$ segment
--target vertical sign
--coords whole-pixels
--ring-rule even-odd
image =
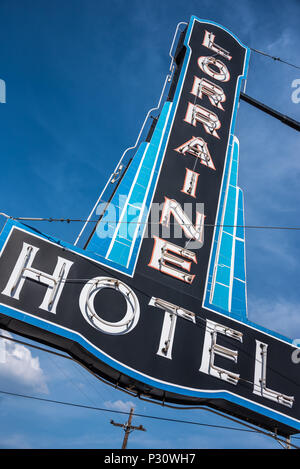
[[[203,300],[215,226],[218,211],[222,210],[224,202],[221,190],[228,172],[234,139],[233,135],[241,83],[246,78],[249,55],[249,50],[231,33],[217,24],[192,17],[186,30],[184,39],[177,50],[176,61],[179,69],[174,77],[174,92],[163,107],[150,141],[141,144],[125,176],[111,201],[111,206],[117,207],[119,215],[114,229],[110,226],[110,236],[105,238],[100,234],[107,233],[107,220],[115,219],[109,207],[87,247],[88,251],[102,262],[118,271],[134,276],[135,271],[178,290]],[[157,206],[160,210],[159,217],[152,216],[158,211]],[[211,225],[207,230],[204,225]]]
[[[186,33],[185,45],[186,51],[174,99],[171,128],[153,202],[162,206],[159,233],[153,238],[144,239],[136,271],[143,272],[147,269],[147,275],[183,292],[194,296],[202,300],[204,292],[214,230],[213,226],[216,222],[218,209],[221,202],[220,191],[233,146],[233,134],[241,81],[246,76],[248,57],[248,49],[244,46],[230,33],[219,26],[193,19]],[[170,229],[168,237],[164,238],[164,228],[169,225]],[[203,210],[197,211],[197,205],[203,204]],[[181,227],[182,237],[176,237],[180,232],[177,225]],[[149,225],[147,232],[153,232],[153,226]],[[186,214],[185,206],[193,208]],[[204,224],[211,226],[205,229]]]

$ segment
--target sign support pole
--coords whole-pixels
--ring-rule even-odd
[[[300,131],[300,122],[297,121],[271,108],[242,92],[240,94],[240,99],[244,101],[262,111],[281,121],[281,122],[294,129],[298,131]]]

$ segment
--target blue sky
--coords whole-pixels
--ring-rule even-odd
[[[85,218],[125,148],[134,143],[148,109],[157,103],[169,64],[169,48],[177,23],[189,20],[191,14],[221,23],[233,32],[247,45],[300,65],[299,49],[300,35],[299,25],[300,5],[297,0],[287,0],[284,5],[277,1],[185,0],[145,0],[141,2],[134,0],[67,0],[39,1],[2,0],[0,6],[0,78],[6,81],[7,104],[0,104],[1,211],[16,216]],[[300,165],[298,133],[241,101],[235,133],[240,141],[240,187],[244,190],[246,224],[298,226],[300,197],[299,188]],[[223,425],[229,423],[202,411],[165,409],[139,401],[102,384],[78,366],[65,360],[14,345],[7,345],[9,364],[0,364],[1,389],[102,407],[126,410],[135,404],[136,412]],[[246,236],[249,320],[294,338],[300,337],[299,297],[299,231],[248,230]],[[119,448],[123,436],[120,430],[110,425],[109,420],[125,421],[125,417],[0,396],[0,448]],[[265,437],[244,433],[159,422],[135,417],[135,425],[143,424],[148,431],[130,434],[129,448],[269,448],[279,446]],[[300,106],[291,100],[293,80],[300,78],[300,71],[252,52],[246,93],[299,121]],[[45,223],[34,225],[47,233],[73,243],[82,225]]]

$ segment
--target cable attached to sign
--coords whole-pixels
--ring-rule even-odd
[[[284,60],[279,57],[273,56],[267,53],[250,47],[250,49],[254,52],[270,58],[274,60],[275,61],[280,62],[295,68],[300,70],[300,67],[297,65],[291,63]]]

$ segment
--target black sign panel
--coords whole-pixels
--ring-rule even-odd
[[[158,354],[165,316],[162,307],[153,305],[154,297],[145,293],[145,277],[137,275],[133,280],[124,275],[114,276],[108,269],[79,253],[74,252],[71,246],[51,242],[21,226],[9,222],[2,236],[3,245],[0,261],[0,288],[1,326],[67,351],[97,372],[124,387],[157,399],[185,403],[205,403],[273,429],[275,420],[279,433],[288,434],[297,431],[297,419],[300,415],[300,406],[297,397],[299,382],[298,366],[292,361],[292,353],[295,349],[288,343],[247,325],[201,308],[198,301],[190,296],[177,296],[185,303],[179,305],[172,343],[172,360]],[[206,359],[209,354],[207,334],[211,335],[211,325],[217,323],[216,345],[214,363],[217,370],[222,369],[227,377],[239,375],[237,383],[223,379],[212,375],[206,366]],[[276,394],[274,400],[254,392],[257,373],[263,377],[264,365],[260,366],[257,359],[257,347],[261,344],[267,346],[266,362],[267,370],[265,388]],[[147,291],[155,292],[155,300],[174,297],[173,290],[159,282],[147,279]],[[130,310],[129,304],[133,305],[134,315],[130,322],[135,324],[127,333],[122,332],[122,323]],[[89,307],[96,309],[98,321],[97,328],[89,320]],[[52,303],[48,293],[53,292],[51,278],[58,279]],[[230,360],[229,351],[237,354],[237,361]],[[62,279],[62,262],[65,267],[64,277],[68,268],[67,278]],[[194,321],[190,321],[190,313],[195,313]]]

